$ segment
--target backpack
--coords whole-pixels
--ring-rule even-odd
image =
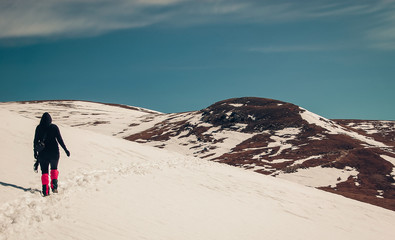
[[[39,153],[45,149],[45,140],[47,136],[47,131],[44,135],[43,139],[41,140],[40,138],[36,144],[35,143],[34,149]]]

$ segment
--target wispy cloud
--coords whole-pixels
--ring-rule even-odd
[[[136,0],[132,1],[124,0],[59,0],[55,1],[51,0],[6,0],[0,2],[0,38],[61,35],[88,35],[104,33],[109,31],[146,26],[168,19],[168,11],[161,11],[160,9],[182,2],[182,0]]]
[[[375,16],[375,20],[367,27],[368,29],[365,34],[369,40],[374,44],[371,45],[375,48],[385,50],[395,50],[395,1],[386,1],[387,7],[385,11],[381,11]]]
[[[280,53],[299,52],[318,52],[334,50],[336,48],[329,46],[318,46],[306,45],[302,45],[296,46],[298,45],[295,45],[291,46],[275,46],[259,47],[246,49],[251,52],[268,53]]]
[[[0,38],[42,37],[63,36],[86,36],[100,34],[116,30],[150,26],[156,24],[186,26],[201,24],[220,23],[227,22],[268,24],[282,22],[301,21],[321,19],[331,19],[335,20],[340,17],[364,16],[371,22],[365,26],[358,26],[361,30],[361,35],[377,47],[390,49],[395,47],[395,0],[364,1],[344,0],[313,0],[305,1],[283,0],[151,0],[17,0],[1,0],[0,5]],[[313,48],[292,47],[288,51],[317,51]],[[266,51],[283,51],[279,48],[267,49],[260,49]]]

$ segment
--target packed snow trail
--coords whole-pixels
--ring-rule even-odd
[[[185,156],[175,153],[84,130],[59,125],[66,144],[71,152],[71,157],[67,158],[63,155],[60,161],[59,194],[43,198],[35,189],[40,189],[40,174],[32,173],[32,132],[37,123],[13,113],[0,109],[0,121],[4,122],[0,127],[1,151],[0,188],[0,239],[100,239],[277,239],[394,239],[395,212],[391,211],[286,181],[232,167]]]

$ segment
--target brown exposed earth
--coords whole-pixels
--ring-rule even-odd
[[[271,99],[255,98],[237,98],[218,102],[203,110],[186,114],[172,114],[171,118],[165,120],[144,131],[127,137],[128,140],[144,142],[159,141],[161,148],[166,148],[170,141],[177,142],[179,146],[191,151],[191,155],[251,170],[263,174],[276,176],[280,174],[294,173],[301,169],[308,169],[313,167],[332,168],[340,169],[351,168],[358,171],[358,175],[340,182],[335,186],[323,186],[318,188],[323,190],[390,209],[395,211],[395,180],[392,172],[394,167],[390,162],[380,157],[384,155],[395,159],[395,121],[331,120],[319,118],[321,125],[314,124],[305,120],[301,115],[305,110],[293,104]],[[251,136],[234,145],[229,151],[219,155],[215,152],[220,152],[222,144],[226,141],[226,137],[217,137],[216,132],[230,132],[230,137],[232,131],[236,134],[250,134]],[[325,128],[324,124],[331,126],[335,129],[342,129],[343,133],[335,133]],[[370,138],[383,145],[378,146],[364,140]],[[294,129],[295,133],[287,133],[288,129]]]

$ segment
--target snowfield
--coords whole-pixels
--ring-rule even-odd
[[[59,166],[59,194],[44,198],[39,194],[41,174],[33,173],[33,155],[32,146],[34,130],[39,120],[25,117],[20,114],[1,108],[0,113],[0,153],[0,239],[150,239],[154,240],[163,239],[205,239],[244,239],[344,239],[389,240],[395,239],[395,212],[287,181],[225,165],[183,155],[170,151],[128,141],[96,131],[94,127],[84,129],[67,126],[53,116],[53,122],[59,126],[66,145],[72,154],[68,159],[62,151]]]
[[[331,120],[322,117],[303,108],[300,108],[304,111],[301,113],[301,117],[311,124],[314,124],[323,128],[330,134],[343,134],[359,140],[366,143],[368,146],[372,146],[384,148],[389,147],[389,146],[357,133],[348,131],[342,127]]]

